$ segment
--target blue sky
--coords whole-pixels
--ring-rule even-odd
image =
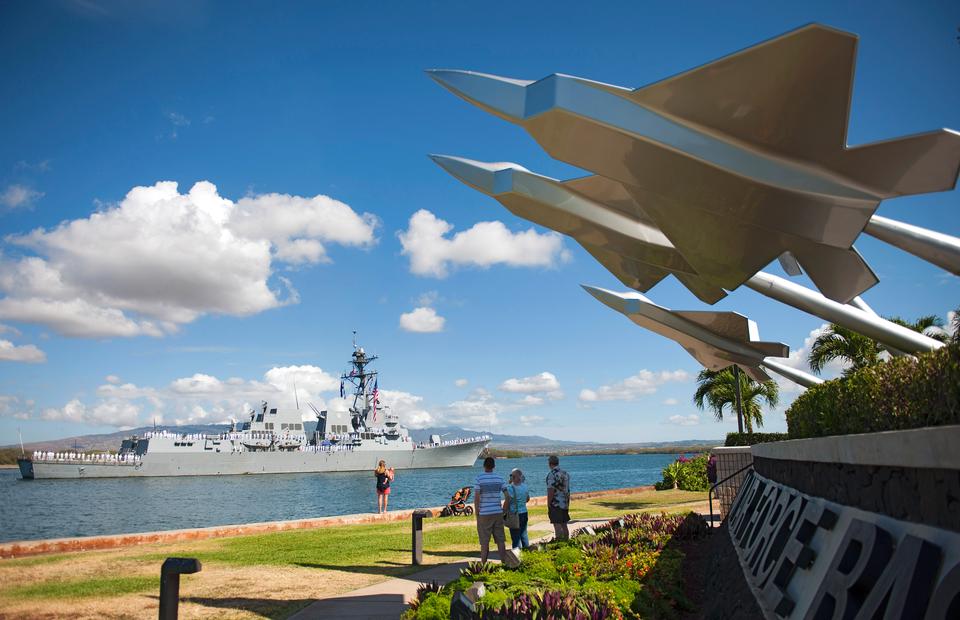
[[[720,437],[735,425],[715,422],[690,404],[698,364],[677,345],[632,325],[582,292],[580,282],[620,290],[621,285],[571,240],[556,238],[457,182],[427,159],[428,152],[453,154],[488,161],[514,161],[559,179],[584,173],[548,158],[526,133],[451,96],[422,72],[435,67],[467,69],[532,80],[558,71],[630,87],[651,83],[816,20],[861,35],[848,140],[854,145],[942,127],[960,128],[960,5],[952,2],[892,3],[611,3],[586,9],[575,3],[488,7],[454,3],[119,3],[82,0],[0,5],[0,326],[0,444],[56,437],[111,430],[153,420],[218,422],[262,398],[291,407],[294,380],[300,397],[336,409],[337,374],[345,368],[354,328],[367,348],[379,354],[385,400],[414,425],[449,422],[486,430],[598,441],[649,441]],[[960,302],[960,279],[867,237],[856,244],[882,280],[863,297],[882,315],[946,314]],[[800,348],[822,321],[743,289],[714,306],[742,312],[758,322],[761,336]],[[957,191],[885,201],[877,213],[960,236]],[[670,277],[648,293],[654,302],[677,309],[705,309]],[[789,388],[764,430],[784,430],[783,410],[798,392]],[[432,255],[403,249],[403,239],[424,241]],[[583,390],[607,394],[611,400],[584,401]]]

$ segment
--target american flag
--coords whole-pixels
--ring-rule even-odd
[[[375,385],[372,393],[373,399],[373,420],[376,421],[377,417],[377,410],[379,394],[378,387],[378,380],[379,379],[375,380]]]

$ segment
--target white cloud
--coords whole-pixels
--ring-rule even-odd
[[[469,382],[466,378],[462,378],[455,380],[455,382],[454,383],[456,387],[465,387],[467,386]]]
[[[500,390],[515,393],[524,393],[528,394],[532,393],[556,391],[560,389],[560,384],[555,375],[545,371],[533,376],[521,378],[511,378],[504,381],[499,387]]]
[[[0,334],[9,334],[13,336],[20,336],[21,332],[15,328],[11,326],[3,324],[0,324]]]
[[[423,397],[406,392],[391,390],[381,390],[381,402],[388,407],[390,412],[399,416],[402,424],[410,428],[419,429],[431,426],[435,421],[434,416],[423,407]]]
[[[668,418],[667,423],[682,426],[695,426],[700,424],[700,417],[696,414],[690,414],[688,415],[673,415]]]
[[[42,363],[46,361],[46,357],[45,353],[34,345],[30,344],[18,346],[7,340],[0,339],[0,361],[9,361],[29,363]]]
[[[18,184],[10,184],[0,194],[0,205],[9,210],[32,207],[33,203],[44,195],[44,193],[33,189],[27,186]]]
[[[527,427],[536,426],[543,422],[545,419],[544,417],[536,415],[523,415],[519,417],[521,425]]]
[[[668,398],[663,401],[662,402],[663,405],[670,406],[674,406],[678,404],[679,403],[678,399],[674,398]]]
[[[644,369],[636,374],[616,383],[599,387],[595,390],[591,389],[582,389],[578,399],[583,402],[610,401],[631,401],[643,396],[655,393],[660,386],[668,382],[683,382],[689,380],[689,375],[685,370],[663,371],[655,372]]]
[[[829,324],[825,323],[809,332],[800,348],[791,348],[791,352],[788,358],[771,358],[778,362],[789,367],[808,373],[813,374],[807,361],[813,345],[817,338],[829,329]],[[828,379],[839,377],[848,366],[845,362],[836,359],[827,363],[819,375],[823,378]],[[786,394],[803,392],[805,388],[778,374],[770,372],[771,377],[776,381],[781,392]]]
[[[139,422],[140,408],[132,402],[115,399],[105,400],[90,408],[78,399],[73,399],[61,408],[49,408],[44,410],[41,415],[42,419],[65,421],[98,425],[105,425],[126,428],[135,427]]]
[[[275,194],[245,197],[235,203],[219,195],[214,185],[203,180],[181,195],[175,182],[158,182],[154,186],[133,188],[119,204],[107,205],[87,218],[68,221],[52,229],[37,229],[27,234],[7,236],[6,241],[36,252],[37,256],[0,260],[0,319],[43,324],[63,334],[78,337],[164,336],[208,313],[244,317],[300,300],[290,281],[280,277],[272,284],[276,264],[296,265],[328,261],[324,244],[366,247],[375,244],[376,217],[370,214],[358,214],[345,204],[321,194],[312,198]]]
[[[522,232],[513,233],[500,221],[481,222],[448,238],[454,226],[422,208],[411,216],[407,229],[398,234],[402,247],[402,253],[410,257],[410,271],[417,275],[443,278],[448,275],[450,266],[471,265],[485,268],[497,264],[530,267],[549,267],[569,259],[569,254],[563,247],[562,236],[553,232],[539,234],[532,228]]]
[[[121,382],[120,378],[116,375],[107,375],[104,380],[109,384],[118,384]]]
[[[16,419],[24,420],[30,418],[35,403],[31,400],[23,401],[18,397],[10,395],[0,395],[0,417],[10,417]]]
[[[527,394],[517,402],[520,404],[526,406],[538,406],[543,405],[545,401],[544,397]]]
[[[401,314],[399,324],[402,329],[409,332],[422,333],[435,333],[443,331],[446,319],[436,313],[435,309],[428,307],[418,307],[410,312]]]
[[[468,398],[452,402],[442,410],[440,418],[447,423],[475,430],[485,430],[500,425],[499,415],[504,412],[505,408],[504,404],[494,399],[484,391],[477,391]]]

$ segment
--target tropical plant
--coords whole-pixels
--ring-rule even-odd
[[[820,374],[826,365],[831,361],[838,360],[845,362],[849,366],[842,372],[845,376],[862,368],[874,365],[881,362],[880,354],[883,350],[877,342],[852,330],[832,322],[824,332],[819,335],[812,346],[808,359],[809,366],[815,373]]]
[[[942,319],[935,315],[927,315],[919,318],[915,321],[909,322],[896,316],[887,319],[892,322],[925,335],[935,340],[942,342],[948,342],[950,339],[950,335],[944,327],[944,323]]]
[[[758,428],[763,426],[761,401],[765,401],[769,407],[773,408],[777,406],[779,399],[778,385],[773,381],[757,382],[742,372],[735,373],[732,366],[718,371],[704,369],[698,375],[697,380],[698,386],[693,398],[694,404],[701,410],[709,407],[718,421],[722,421],[725,408],[729,405],[731,411],[736,412],[736,377],[739,376],[743,417],[746,432],[753,433],[754,422]]]

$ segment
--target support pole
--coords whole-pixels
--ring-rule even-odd
[[[202,567],[199,560],[192,558],[184,558],[170,557],[165,560],[161,569],[161,574],[159,604],[159,620],[177,620],[178,614],[180,574],[192,574],[200,571]]]
[[[960,275],[960,238],[875,215],[870,218],[863,232],[872,236],[946,270],[956,275]]]
[[[785,365],[770,358],[766,358],[760,363],[763,367],[792,381],[804,387],[808,388],[823,383],[823,379],[810,374]]]
[[[759,272],[744,284],[750,288],[766,296],[836,324],[841,325],[879,342],[902,351],[911,353],[931,351],[941,348],[944,344],[919,333],[848,305],[835,302],[816,292],[769,273]]]
[[[740,369],[738,365],[734,364],[733,367],[733,371],[735,382],[735,402],[737,414],[738,428],[738,432],[743,435],[744,429],[744,423],[742,409],[742,399],[740,377]]]

